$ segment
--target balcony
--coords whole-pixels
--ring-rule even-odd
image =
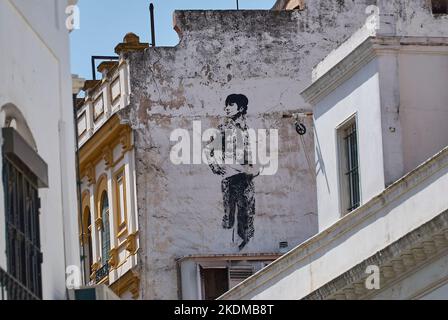
[[[109,273],[109,265],[107,262],[106,264],[101,267],[101,268],[96,271],[95,276],[95,283],[98,284],[107,277],[108,277]]]
[[[40,300],[40,298],[35,295],[16,279],[5,271],[0,268],[0,300]]]

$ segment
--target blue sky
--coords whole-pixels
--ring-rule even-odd
[[[80,29],[71,32],[71,63],[72,73],[87,79],[92,79],[90,61],[91,55],[115,55],[114,48],[121,41],[126,33],[133,32],[140,36],[142,42],[150,42],[149,0],[79,0],[80,18]],[[236,0],[152,0],[155,6],[156,28],[156,42],[158,46],[175,46],[179,40],[172,26],[172,19],[173,11],[177,9],[236,9]],[[240,9],[271,9],[276,0],[239,0]]]

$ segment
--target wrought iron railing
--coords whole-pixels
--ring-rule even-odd
[[[101,267],[101,268],[96,271],[95,278],[96,283],[98,283],[100,282],[109,275],[109,265],[107,262],[106,264]]]
[[[0,267],[0,300],[40,300],[40,299],[15,278]]]

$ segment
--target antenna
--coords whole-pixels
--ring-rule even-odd
[[[155,33],[155,28],[154,11],[154,4],[152,3],[151,2],[149,8],[150,12],[150,16],[151,30],[151,46],[155,47],[156,46]]]
[[[239,10],[239,0],[236,0],[237,10]]]

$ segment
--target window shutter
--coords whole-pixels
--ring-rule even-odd
[[[252,267],[231,267],[229,270],[229,287],[232,288],[236,286],[254,274],[254,271]]]

